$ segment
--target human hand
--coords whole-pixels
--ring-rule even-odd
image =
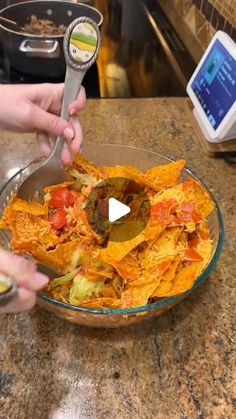
[[[31,309],[35,305],[36,299],[36,291],[38,291],[46,286],[48,282],[48,277],[36,271],[36,265],[33,260],[28,260],[23,257],[13,254],[2,249],[0,249],[0,267],[1,273],[6,275],[11,276],[15,279],[19,287],[16,297],[7,304],[3,306],[0,306],[0,314],[11,313],[19,312]]]
[[[76,100],[69,105],[70,120],[67,121],[59,117],[62,101],[64,84],[46,84],[24,85],[0,85],[0,127],[11,131],[20,132],[35,132],[42,153],[46,156],[50,154],[53,143],[52,137],[60,136],[66,139],[61,156],[64,163],[70,163],[71,159],[71,153],[75,153],[79,152],[83,138],[81,126],[75,114],[84,109],[86,100],[85,88],[81,87],[79,94]]]

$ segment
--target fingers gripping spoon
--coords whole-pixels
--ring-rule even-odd
[[[64,51],[67,67],[65,80],[63,100],[61,110],[61,117],[67,120],[69,119],[68,105],[75,100],[79,92],[83,78],[89,68],[93,65],[97,58],[100,45],[100,34],[99,29],[95,22],[89,18],[85,17],[81,17],[73,21],[67,29],[64,39]],[[36,195],[40,196],[44,187],[62,182],[66,179],[64,167],[60,157],[64,142],[63,137],[57,137],[54,147],[49,157],[33,172],[20,184],[17,195],[23,199],[32,200]]]

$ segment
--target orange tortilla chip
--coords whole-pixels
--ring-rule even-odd
[[[117,177],[126,178],[133,180],[138,184],[148,186],[148,187],[153,189],[153,185],[151,181],[149,181],[147,177],[141,172],[137,169],[133,167],[129,166],[120,166],[116,166],[108,167],[104,167],[105,174],[107,178]]]
[[[119,243],[123,242],[124,237],[133,237],[139,235],[138,233],[143,231],[143,229],[145,225],[140,219],[138,220],[131,220],[127,219],[125,223],[117,224],[112,225],[110,232],[109,239],[110,241],[119,242]]]
[[[193,262],[192,264],[196,267],[197,271],[197,275],[201,275],[200,274],[207,265],[208,264],[211,257],[212,249],[212,243],[210,239],[205,239],[207,240],[200,240],[196,248],[197,253],[202,257],[202,260],[197,262]]]
[[[171,264],[171,260],[167,258],[165,258],[161,260],[160,259],[159,263],[154,266],[149,267],[148,269],[144,270],[142,274],[138,279],[131,283],[131,286],[140,287],[142,287],[150,283],[157,281],[157,286],[158,286],[164,273],[167,271]]]
[[[141,274],[141,268],[137,260],[129,254],[123,258],[120,262],[113,262],[113,265],[116,269],[119,274],[125,281],[130,282],[131,282],[137,279]]]
[[[147,304],[149,298],[157,287],[160,282],[160,278],[156,278],[156,279],[152,281],[152,282],[142,286],[142,287],[139,286],[137,287],[132,284],[128,289],[124,291],[121,298],[122,304],[122,308],[136,307],[141,306]]]
[[[113,273],[114,272],[109,272],[101,270],[90,268],[89,267],[87,273],[89,277],[90,276],[91,276],[98,279],[99,281],[102,278],[108,278],[112,279]]]
[[[147,170],[145,173],[147,180],[151,182],[155,186],[156,190],[160,190],[164,188],[174,187],[173,186],[177,183],[180,176],[181,172],[187,162],[184,160],[179,160],[165,165],[157,166]]]
[[[112,285],[109,285],[105,287],[104,288],[102,292],[102,297],[104,298],[108,298],[117,299],[119,297],[116,290],[115,289]]]
[[[172,287],[172,282],[166,281],[161,281],[159,285],[153,293],[152,296],[152,298],[162,298],[166,296],[170,291]]]
[[[48,251],[44,248],[36,248],[34,253],[34,257],[43,263],[56,269],[61,271],[63,273],[67,273],[72,261],[72,257],[75,251],[79,244],[79,238],[67,243],[58,244],[54,250],[48,250]]]
[[[107,247],[101,250],[100,253],[99,257],[104,261],[108,263],[116,262],[120,262],[128,253],[145,240],[145,237],[143,233],[140,233],[140,234],[132,239],[125,241],[124,240],[121,244],[120,242],[108,241]]]
[[[63,187],[68,187],[73,185],[76,183],[73,181],[66,181],[59,184],[53,185],[48,186],[44,188],[44,192],[49,193],[52,191],[56,190],[54,189],[59,189]]]
[[[187,182],[191,181],[191,185],[185,193],[186,198],[185,201],[189,201],[193,200],[195,204],[196,212],[202,217],[207,217],[213,210],[215,206],[213,201],[211,200],[209,195],[208,194],[198,182],[193,179],[190,179],[185,182]],[[185,187],[185,183],[184,182],[183,187],[184,188]]]
[[[176,273],[176,271],[180,262],[180,260],[178,257],[170,266],[162,276],[161,279],[161,281],[159,285],[154,292],[152,296],[153,297],[160,297],[158,298],[165,296],[167,292],[169,292],[172,287],[173,283]]]
[[[208,226],[206,221],[202,221],[204,222],[199,223],[197,227],[197,231],[201,239],[205,240],[210,238],[210,230]]]
[[[95,176],[96,178],[100,179],[104,175],[102,167],[99,167],[94,164],[90,161],[85,158],[82,154],[79,153],[75,155],[73,159],[72,167],[75,166],[75,167],[79,172],[84,173],[88,173]],[[69,170],[71,167],[72,166],[69,166]]]
[[[13,197],[8,205],[5,210],[3,216],[9,212],[13,211],[27,213],[36,216],[40,216],[47,215],[48,211],[48,209],[47,205],[43,205],[35,201],[31,202],[28,202],[21,199],[16,196],[13,196]]]
[[[166,291],[162,292],[162,297],[169,297],[177,295],[182,293],[186,291],[192,287],[195,281],[197,274],[197,270],[196,265],[192,264],[189,265],[184,267],[178,271],[173,280],[171,289]],[[159,295],[160,297],[160,293],[158,293]]]
[[[121,307],[121,300],[117,298],[108,298],[102,297],[97,299],[81,302],[80,302],[79,306],[88,308],[99,309],[107,309],[105,308],[117,309]]]
[[[32,216],[32,215],[26,212],[25,213],[16,211],[12,211],[12,216],[7,222],[7,227],[12,233],[12,246],[13,250],[18,251],[24,252],[24,248],[28,253],[32,248],[32,252],[34,251],[34,247],[40,245],[46,248],[55,246],[58,242],[58,237],[48,221],[39,217]]]
[[[164,231],[165,227],[162,225],[161,224],[151,225],[150,220],[144,231],[145,239],[147,241],[153,241],[153,240],[158,238],[160,234]]]
[[[182,231],[182,227],[175,227],[173,228],[169,228],[164,230],[158,238],[152,244],[152,245],[139,254],[139,261],[142,269],[146,269],[157,264],[162,260],[167,259],[170,261],[174,259],[178,253],[178,248],[177,250],[176,245]]]
[[[91,243],[94,239],[98,243],[102,242],[102,238],[92,229],[88,221],[85,211],[83,210],[80,214],[78,211],[77,216],[77,222],[75,228],[75,232],[82,237],[87,239]]]

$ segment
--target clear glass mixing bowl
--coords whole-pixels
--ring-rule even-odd
[[[198,179],[189,169],[185,168],[182,175],[182,180],[189,176],[196,179],[205,189],[208,192],[215,204],[215,208],[209,218],[210,234],[213,244],[211,259],[205,269],[197,279],[193,287],[185,293],[169,298],[165,298],[155,303],[136,308],[124,309],[92,309],[79,307],[57,301],[49,297],[42,292],[38,294],[38,303],[46,309],[54,313],[58,316],[69,321],[77,324],[95,327],[111,328],[127,326],[158,316],[172,307],[195,290],[206,278],[215,266],[220,256],[222,250],[224,237],[224,231],[222,215],[219,207],[214,197],[205,184]],[[139,148],[124,145],[94,144],[89,143],[83,146],[83,152],[88,159],[98,164],[105,165],[132,165],[144,171],[152,166],[165,164],[171,161],[171,159],[150,151]],[[36,160],[15,174],[3,187],[0,192],[0,217],[3,210],[13,193],[17,191],[18,186],[23,179],[31,173],[39,164],[42,160]],[[0,230],[0,247],[10,248],[10,234],[4,230]]]

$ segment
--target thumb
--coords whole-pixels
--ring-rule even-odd
[[[16,279],[16,280],[19,285],[31,290],[37,290],[45,286],[48,282],[48,278],[44,275],[36,271],[36,263],[32,260],[28,260],[22,256],[16,255],[2,249],[0,249],[0,271],[6,275],[11,276]]]
[[[74,136],[74,130],[70,123],[62,118],[56,115],[50,113],[46,111],[35,105],[33,111],[31,115],[31,122],[34,128],[38,131],[42,131],[46,132],[51,136],[60,136],[68,140],[72,140]]]

